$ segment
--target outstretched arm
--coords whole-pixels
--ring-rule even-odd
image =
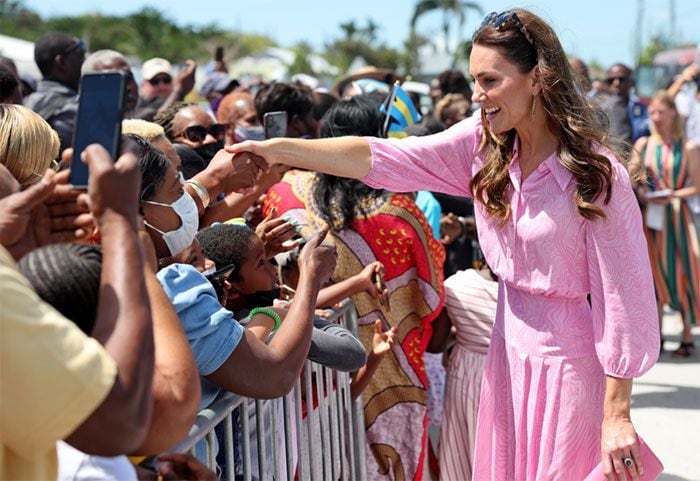
[[[271,165],[278,163],[313,171],[317,171],[339,176],[359,179],[363,177],[369,172],[371,165],[371,152],[368,142],[360,137],[340,137],[334,138],[310,140],[279,138],[261,142],[245,141],[226,148],[227,152],[234,153],[250,152],[263,158]]]

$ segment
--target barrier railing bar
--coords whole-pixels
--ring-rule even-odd
[[[258,469],[258,479],[264,479],[267,471],[265,445],[265,415],[262,400],[257,399],[255,402],[256,431],[257,445]]]
[[[249,411],[248,400],[242,403],[240,411],[241,433],[242,456],[243,474],[244,481],[252,481],[251,463],[250,434]]]
[[[231,410],[224,420],[225,450],[226,472],[227,481],[235,481],[235,470],[234,449],[235,443],[234,443],[232,418],[233,418]]]

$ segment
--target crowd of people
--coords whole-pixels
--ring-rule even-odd
[[[35,42],[35,59],[43,78],[34,86],[22,81],[11,59],[0,58],[0,416],[0,479],[219,479],[195,455],[164,454],[187,434],[197,414],[226,391],[255,399],[275,399],[289,394],[307,359],[351,374],[352,397],[363,396],[368,479],[509,480],[583,479],[601,462],[608,479],[639,479],[646,459],[629,416],[632,380],[650,370],[665,347],[660,328],[665,306],[679,312],[684,325],[680,345],[671,355],[682,359],[696,355],[691,329],[700,315],[700,70],[694,65],[646,104],[634,95],[634,72],[622,63],[611,66],[602,80],[592,81],[584,62],[566,56],[551,26],[528,10],[516,9],[488,15],[474,34],[469,72],[446,70],[430,82],[430,108],[408,91],[423,119],[404,129],[400,139],[383,137],[391,107],[385,100],[404,78],[388,70],[372,67],[338,80],[329,90],[307,75],[291,81],[249,83],[230,78],[222,61],[210,63],[199,91],[195,91],[196,63],[188,59],[178,74],[166,58],[145,60],[138,85],[126,57],[113,49],[88,52],[85,42],[66,32],[48,32]],[[116,160],[99,144],[73,155],[81,75],[120,71],[127,78],[120,154]],[[358,332],[352,333],[320,315],[349,297],[358,313]],[[288,122],[281,137],[265,140],[264,115],[284,111]],[[69,185],[72,158],[79,158],[90,169],[87,191]],[[438,442],[428,434],[433,424],[441,428]],[[138,465],[154,454],[155,464]]]

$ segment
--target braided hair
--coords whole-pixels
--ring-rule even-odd
[[[174,102],[164,110],[157,112],[152,121],[162,126],[165,131],[166,137],[172,142],[175,136],[173,124],[174,124],[174,119],[178,112],[184,108],[198,105],[194,103],[182,102]]]
[[[99,297],[102,256],[101,248],[95,245],[77,244],[54,244],[31,251],[20,260],[19,269],[29,281],[41,299],[49,304],[74,323],[87,335],[91,334],[96,319]]]

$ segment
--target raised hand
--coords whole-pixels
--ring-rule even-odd
[[[88,185],[88,191],[90,208],[100,228],[105,221],[118,218],[127,221],[137,232],[139,218],[138,203],[141,179],[136,156],[128,151],[114,163],[109,153],[101,146],[97,144],[91,144],[80,157],[88,164],[90,171]]]
[[[266,259],[270,259],[279,253],[288,252],[298,246],[299,241],[289,242],[300,230],[296,222],[287,218],[275,218],[276,210],[272,209],[267,216],[256,228],[256,233],[262,241],[265,248]]]
[[[375,331],[373,337],[373,346],[372,353],[376,356],[382,356],[390,351],[395,341],[397,330],[395,326],[386,331],[383,331],[381,319],[377,319],[374,325]]]
[[[184,98],[194,88],[195,82],[196,62],[191,59],[185,60],[186,67],[175,76],[174,81],[174,89],[177,93],[179,98]]]
[[[299,256],[298,262],[301,275],[308,275],[318,281],[320,285],[324,285],[329,280],[335,269],[337,258],[337,251],[333,245],[321,243],[328,233],[329,228],[327,226],[313,236],[302,249]]]

